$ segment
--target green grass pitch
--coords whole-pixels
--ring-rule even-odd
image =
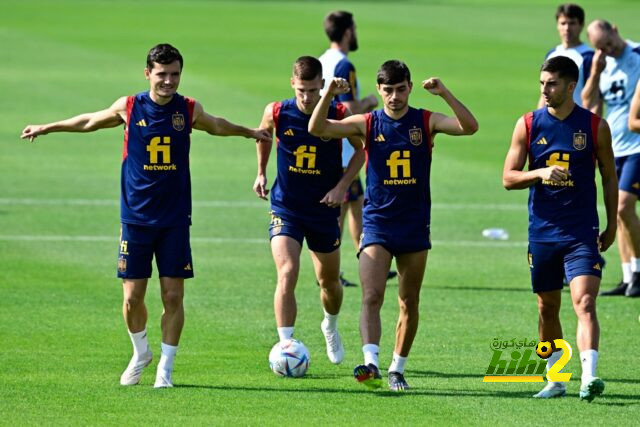
[[[490,384],[481,382],[491,357],[490,345],[494,338],[536,338],[537,313],[526,264],[526,191],[508,192],[501,187],[502,164],[517,117],[535,107],[538,96],[538,69],[547,50],[558,43],[553,14],[558,1],[365,1],[343,2],[299,1],[56,1],[6,0],[0,7],[0,40],[4,59],[0,74],[2,97],[0,128],[0,424],[149,424],[332,425],[527,424],[558,423],[619,425],[637,423],[640,398],[638,301],[620,298],[598,300],[602,332],[599,374],[608,384],[603,397],[590,404],[578,401],[580,368],[575,343],[575,318],[566,292],[562,309],[565,337],[575,349],[565,371],[573,372],[566,398],[547,402],[530,399],[540,384]],[[254,142],[238,138],[214,138],[199,132],[193,134],[191,160],[194,206],[192,240],[196,278],[186,284],[186,322],[174,374],[176,389],[153,390],[154,367],[147,370],[139,387],[120,387],[117,381],[131,354],[130,344],[121,315],[121,286],[115,276],[119,217],[118,202],[122,128],[87,134],[51,134],[30,145],[17,139],[23,127],[104,108],[120,96],[148,89],[142,74],[146,52],[155,43],[170,42],[181,50],[186,60],[180,92],[198,99],[210,113],[256,127],[266,103],[292,96],[289,81],[291,63],[302,54],[322,54],[327,44],[321,25],[322,16],[336,8],[354,11],[361,49],[349,55],[358,71],[363,96],[373,92],[376,68],[386,59],[398,58],[408,62],[415,82],[436,75],[477,115],[481,131],[469,138],[437,137],[432,174],[433,209],[431,250],[421,300],[421,325],[406,370],[413,391],[402,395],[368,392],[354,383],[350,370],[361,361],[358,327],[360,288],[347,288],[340,322],[347,353],[343,364],[335,368],[326,358],[320,329],[321,311],[310,260],[305,252],[297,292],[299,307],[296,336],[307,344],[313,360],[306,378],[294,380],[276,378],[268,368],[267,355],[276,338],[272,301],[276,277],[267,240],[268,206],[251,192],[256,167]],[[623,36],[640,41],[638,2],[627,0],[581,1],[589,20],[602,16],[618,24]],[[383,310],[382,369],[390,362],[395,327],[397,282],[391,281]],[[147,293],[150,343],[158,360],[160,301],[155,275]],[[619,281],[619,261],[615,248],[606,253],[603,288]],[[415,87],[411,105],[449,112],[443,102]],[[357,278],[356,254],[349,240],[343,246],[343,269],[349,278]],[[490,227],[505,227],[512,237],[506,243],[483,240],[481,230]],[[274,179],[273,156],[269,179]]]

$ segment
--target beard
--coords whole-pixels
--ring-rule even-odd
[[[349,42],[349,51],[357,51],[358,47],[358,45],[357,38],[354,36],[352,36]]]

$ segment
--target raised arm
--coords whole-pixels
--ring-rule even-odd
[[[510,147],[505,160],[503,172],[503,185],[507,190],[528,188],[541,180],[548,180],[558,182],[565,180],[570,172],[564,168],[555,164],[549,167],[531,170],[527,171],[523,171],[528,156],[526,126],[523,118],[521,117],[516,124],[514,130]]]
[[[65,120],[46,124],[34,125],[29,125],[22,131],[21,138],[33,141],[37,136],[55,132],[91,132],[99,129],[115,127],[125,122],[126,118],[126,107],[127,97],[121,97],[112,104],[109,108],[95,112],[81,114]]]
[[[366,135],[366,121],[364,115],[359,114],[350,116],[340,120],[331,120],[327,118],[331,101],[335,96],[349,91],[349,85],[346,80],[339,78],[334,78],[324,94],[316,106],[311,116],[308,129],[309,133],[317,137],[332,138],[357,137],[364,138]]]
[[[271,135],[267,130],[258,128],[252,129],[232,123],[223,118],[213,116],[205,112],[201,104],[197,101],[194,107],[193,128],[204,131],[212,135],[223,136],[241,136],[258,140],[271,141]]]
[[[272,139],[267,140],[259,140],[256,145],[257,155],[257,166],[258,164],[257,175],[253,186],[253,190],[260,199],[267,200],[267,196],[269,192],[267,185],[267,179],[266,170],[272,146]],[[272,137],[275,126],[273,118],[273,109],[274,103],[270,103],[265,108],[264,113],[259,128],[268,131],[270,137]]]
[[[451,108],[454,113],[455,117],[449,117],[440,113],[435,113],[431,114],[429,126],[432,134],[441,132],[450,135],[471,135],[478,131],[478,123],[474,116],[444,85],[440,79],[433,77],[422,82],[422,86],[432,94],[442,97]]]
[[[349,92],[338,95],[337,100],[345,105],[351,112],[351,114],[360,114],[369,112],[376,108],[378,104],[376,96],[372,94],[364,98],[360,99],[357,98],[357,81],[355,68],[351,62],[347,61],[340,61],[336,66],[334,70],[334,77],[345,79],[349,85]]]
[[[628,126],[631,131],[640,133],[640,79],[636,86],[633,98],[630,106]]]
[[[602,115],[603,106],[603,102],[599,87],[601,74],[606,66],[606,56],[602,50],[598,49],[593,57],[590,74],[581,93],[583,107],[598,115]]]
[[[328,205],[332,207],[340,206],[344,200],[344,196],[348,187],[355,178],[357,174],[362,167],[365,161],[364,142],[363,138],[353,136],[348,138],[349,143],[354,149],[354,153],[349,162],[340,180],[333,189],[328,192],[320,202]],[[352,114],[348,108],[345,112],[345,117],[348,117]]]
[[[605,252],[615,240],[617,223],[616,221],[618,200],[618,181],[615,166],[614,155],[612,150],[610,129],[606,120],[602,119],[599,124],[598,131],[598,146],[596,155],[603,189],[603,198],[605,206],[607,218],[607,222],[605,230],[601,233],[599,239],[600,251]]]

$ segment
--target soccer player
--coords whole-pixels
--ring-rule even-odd
[[[478,124],[471,112],[457,100],[438,78],[431,78],[422,82],[423,88],[445,100],[456,116],[449,117],[439,113],[410,107],[408,101],[413,85],[408,67],[401,61],[391,60],[382,64],[377,74],[377,90],[383,101],[383,109],[338,120],[328,117],[332,97],[351,90],[348,81],[337,78],[332,81],[313,113],[309,126],[310,133],[324,138],[357,137],[365,138],[365,150],[367,154],[366,187],[363,216],[363,233],[360,245],[359,266],[362,289],[362,305],[360,329],[363,344],[364,364],[355,368],[354,375],[358,381],[372,388],[381,387],[378,358],[381,329],[380,314],[391,260],[395,256],[399,280],[398,295],[399,311],[393,360],[388,370],[388,382],[391,390],[400,391],[410,388],[404,377],[405,364],[417,331],[419,294],[426,265],[427,253],[430,248],[430,171],[433,137],[437,132],[452,135],[469,135],[477,132]]]
[[[324,30],[330,42],[330,46],[319,58],[323,68],[323,76],[325,84],[322,92],[326,91],[327,87],[334,77],[342,78],[348,81],[350,88],[349,92],[338,95],[335,100],[343,103],[353,114],[371,112],[378,104],[377,98],[372,94],[364,98],[360,99],[359,85],[354,65],[348,59],[348,53],[358,50],[358,45],[355,22],[351,13],[346,11],[332,11],[324,19]],[[344,223],[347,216],[349,230],[354,246],[358,248],[362,227],[363,187],[358,173],[349,186],[341,205],[340,222],[340,228],[344,231]],[[344,138],[342,149],[342,163],[343,169],[347,167],[354,152],[352,146]],[[355,284],[344,278],[341,273],[341,282],[343,286],[355,286]]]
[[[640,192],[640,134],[632,132],[628,127],[629,107],[635,89],[640,77],[640,47],[636,44],[621,38],[616,27],[603,20],[595,20],[589,24],[587,30],[590,41],[597,50],[593,59],[591,74],[582,93],[583,105],[595,112],[602,111],[603,100],[606,107],[606,119],[610,123],[616,166],[619,182],[618,208],[618,246],[622,262],[623,278],[617,287],[601,293],[601,295],[625,295],[629,297],[640,297],[640,220],[636,212],[636,206]]]
[[[123,314],[133,345],[133,355],[120,380],[121,385],[134,385],[139,383],[143,369],[151,363],[152,353],[147,340],[147,312],[144,300],[148,279],[151,275],[154,253],[160,278],[161,294],[164,309],[161,321],[162,333],[161,353],[154,388],[172,387],[172,370],[184,321],[183,300],[185,279],[194,276],[188,228],[191,224],[191,193],[189,163],[190,134],[193,129],[203,130],[213,135],[236,135],[270,142],[271,135],[265,130],[242,127],[206,113],[200,103],[177,93],[183,66],[183,58],[177,49],[168,44],[158,44],[149,51],[144,75],[149,82],[149,91],[119,98],[109,107],[100,111],[83,114],[61,121],[38,125],[27,125],[20,137],[32,141],[38,136],[54,132],[88,132],[124,125],[124,144],[121,177],[121,230],[117,274],[123,281]]]
[[[569,281],[572,303],[578,319],[577,340],[582,366],[580,398],[589,401],[604,391],[604,382],[596,376],[600,332],[596,311],[596,302],[601,276],[600,251],[604,251],[614,242],[616,229],[617,183],[608,123],[598,116],[574,104],[573,95],[579,76],[579,69],[572,60],[561,55],[545,61],[541,68],[540,85],[547,106],[526,114],[517,121],[504,165],[503,184],[507,190],[529,188],[529,244],[528,255],[533,292],[537,295],[539,318],[539,340],[552,342],[563,337],[559,314],[564,276]],[[605,230],[600,235],[596,202],[595,165],[599,168],[607,217]],[[563,382],[549,382],[534,398],[560,397],[567,393]],[[548,369],[561,358],[562,350],[552,352],[547,364]],[[529,170],[522,171],[528,158]]]
[[[579,77],[576,88],[574,92],[574,102],[578,105],[582,105],[581,92],[584,85],[590,74],[592,59],[594,54],[594,50],[579,39],[584,26],[585,12],[578,4],[566,3],[558,6],[555,14],[557,29],[561,42],[558,46],[548,52],[545,59],[547,59],[557,56],[565,56],[571,58],[579,68]],[[542,108],[546,104],[541,94],[538,104],[538,108]]]
[[[350,138],[355,152],[344,174],[341,165],[341,140],[321,138],[310,135],[307,130],[310,116],[319,99],[323,83],[321,62],[314,57],[302,56],[294,63],[291,85],[296,97],[284,101],[271,103],[266,106],[260,126],[271,134],[275,129],[277,142],[277,176],[271,192],[271,222],[269,230],[272,253],[277,271],[277,285],[274,298],[274,308],[278,334],[281,341],[292,338],[297,312],[296,300],[294,293],[299,273],[302,244],[305,239],[310,253],[321,292],[320,297],[324,312],[321,328],[326,340],[327,355],[332,363],[339,364],[343,360],[344,350],[337,327],[338,316],[342,302],[343,292],[339,281],[340,253],[340,230],[338,222],[341,202],[347,187],[364,163],[364,153],[361,139]],[[272,143],[262,142],[257,145],[258,171],[253,190],[261,198],[266,199],[268,192],[266,170]],[[329,108],[330,117],[340,119],[350,114],[343,104],[332,102]]]

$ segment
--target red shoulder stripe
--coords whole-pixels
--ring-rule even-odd
[[[370,112],[365,114],[366,130],[364,150],[365,152],[365,162],[364,166],[365,174],[366,175],[368,170],[369,142],[372,130],[372,113]]]
[[[184,98],[187,104],[189,118],[190,128],[190,132],[192,127],[194,120],[193,114],[196,101],[192,98],[188,97],[185,96]]]
[[[124,161],[128,155],[128,140],[129,130],[130,118],[133,107],[135,100],[135,96],[128,96],[126,106],[126,118],[124,134],[123,149],[122,160]]]
[[[281,102],[274,102],[272,111],[272,115],[274,123],[275,128],[279,127],[278,126],[278,122],[279,116],[281,109]]]
[[[369,142],[371,134],[372,126],[372,113],[366,113],[365,115],[366,127],[365,144],[364,148],[367,152],[369,147]]]
[[[337,120],[341,120],[345,117],[346,107],[343,103],[339,102],[336,105],[336,118]]]
[[[528,158],[529,168],[533,160],[530,149],[531,141],[531,129],[533,117],[533,112],[528,112],[523,116],[525,124],[526,131],[527,137],[527,144],[526,146],[529,159]]]
[[[531,137],[531,129],[533,117],[533,112],[528,112],[523,116],[525,123],[526,130],[527,136],[527,149],[528,153],[530,151]]]
[[[591,126],[593,141],[594,153],[597,152],[598,146],[598,131],[601,118],[597,115],[592,113],[591,116]]]

